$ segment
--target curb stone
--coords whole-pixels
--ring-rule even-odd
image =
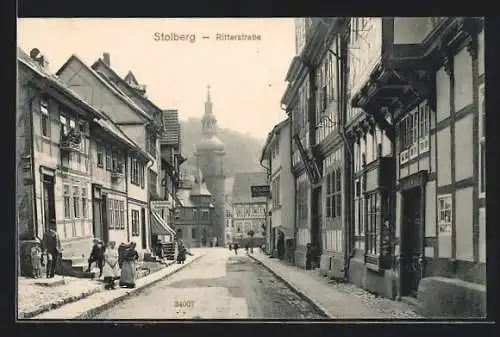
[[[266,268],[268,270],[276,277],[290,288],[294,292],[302,298],[311,304],[329,319],[336,319],[324,306],[317,301],[307,295],[304,291],[300,289],[300,287],[294,284],[291,281],[287,280],[283,277],[277,272],[257,258],[250,254],[248,255],[259,264]]]
[[[139,287],[133,288],[121,295],[111,300],[96,307],[90,309],[83,313],[82,313],[75,317],[68,319],[82,320],[89,319],[101,312],[115,305],[124,300],[130,296],[139,292],[155,284],[176,273],[192,263],[205,255],[206,254],[203,254],[192,257],[194,258],[188,262],[182,265],[177,269],[165,274],[165,275],[149,283],[147,283]]]
[[[61,307],[66,304],[72,303],[85,298],[102,291],[101,286],[97,286],[90,290],[82,292],[78,295],[73,296],[65,298],[63,300],[42,305],[42,306],[34,310],[26,312],[19,312],[18,317],[21,319],[33,318],[33,317],[41,314],[51,310],[57,309]]]

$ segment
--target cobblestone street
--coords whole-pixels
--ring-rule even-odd
[[[221,248],[212,250],[206,255],[179,272],[113,307],[97,315],[94,319],[248,319],[320,319],[326,317],[313,306],[291,290],[266,269],[250,258],[242,251],[237,255],[226,249]]]

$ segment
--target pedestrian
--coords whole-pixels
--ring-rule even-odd
[[[100,239],[96,238],[93,240],[94,244],[88,260],[88,272],[90,272],[92,263],[96,263],[99,269],[99,278],[102,276],[104,259],[104,245],[103,243]]]
[[[124,260],[125,252],[128,247],[128,245],[122,242],[119,246],[118,249],[119,256],[118,261],[120,270],[122,267],[122,265]]]
[[[56,229],[55,221],[52,221],[47,230],[44,234],[42,241],[43,241],[43,249],[47,254],[47,263],[46,278],[53,278],[55,274],[56,263],[60,260],[62,254],[62,250],[60,240],[58,235]]]
[[[119,256],[118,250],[116,248],[116,244],[114,241],[110,241],[107,247],[104,252],[104,256],[103,275],[106,289],[114,289],[115,283],[115,278],[120,277],[120,270],[118,262]]]
[[[139,257],[138,253],[135,248],[136,248],[136,243],[132,242],[124,251],[123,261],[121,270],[120,281],[120,286],[131,288],[135,288],[136,272],[136,262]]]
[[[229,250],[232,251],[232,245],[233,244],[229,243]]]
[[[248,255],[249,245],[247,242],[245,245],[245,251]]]
[[[180,264],[184,264],[184,262],[186,259],[186,252],[187,252],[186,248],[181,241],[178,248],[177,261],[177,263]]]
[[[239,249],[238,243],[234,243],[233,247],[234,245],[234,248],[235,254],[238,255],[238,247]]]
[[[307,243],[306,248],[306,270],[310,270],[312,266],[312,247],[311,243]]]
[[[42,258],[42,252],[40,240],[37,238],[35,243],[31,249],[31,256],[32,272],[33,278],[41,278]]]

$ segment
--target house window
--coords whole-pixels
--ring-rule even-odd
[[[60,132],[61,140],[63,140],[64,136],[68,135],[69,131],[69,128],[68,121],[67,117],[63,111],[61,111],[60,114],[60,120],[61,128]]]
[[[120,201],[119,203],[120,213],[120,229],[125,229],[125,212],[124,201]]]
[[[355,179],[355,193],[354,197],[355,213],[355,234],[360,236],[364,235],[364,218],[365,220],[364,213],[364,198],[362,192],[362,186],[361,179]]]
[[[82,188],[81,190],[82,206],[82,217],[84,218],[88,218],[88,212],[87,195],[87,190],[86,188]]]
[[[479,147],[480,145],[479,154],[480,155],[479,162],[480,167],[479,170],[479,191],[482,196],[486,194],[486,120],[485,97],[485,87],[483,83],[479,88]]]
[[[452,217],[452,198],[450,194],[445,195],[439,195],[437,200],[438,204],[438,217],[439,235],[451,235]]]
[[[366,213],[367,220],[366,227],[366,250],[368,254],[376,255],[379,253],[378,236],[378,232],[380,225],[380,196],[376,192],[368,195],[366,199],[366,204],[367,208]]]
[[[197,210],[195,209],[193,209],[193,219],[196,220],[197,220]]]
[[[104,151],[102,143],[99,142],[96,144],[97,148],[97,166],[101,168],[104,166]]]
[[[143,186],[143,179],[141,179],[141,174],[143,178],[143,167],[136,158],[131,158],[131,166],[130,164],[131,170],[131,183],[132,183],[138,186]]]
[[[119,202],[118,200],[114,200],[114,207],[115,219],[114,228],[116,229],[120,229],[121,227],[121,216]]]
[[[112,164],[112,172],[118,172],[118,164],[117,151],[115,150],[113,150],[111,155],[112,159],[111,158]]]
[[[280,198],[280,177],[279,175],[273,180],[272,185],[272,203],[273,207],[278,207],[281,205]]]
[[[131,211],[132,219],[132,236],[139,236],[139,211],[137,210],[133,210]]]
[[[110,147],[106,147],[106,161],[105,166],[106,164],[106,169],[107,171],[111,171],[112,167],[112,158],[111,149]]]
[[[208,221],[209,219],[209,210],[202,210],[202,220],[204,221]]]
[[[70,193],[70,189],[69,185],[64,185],[64,216],[66,219],[70,219],[71,217],[71,210]]]
[[[46,97],[42,97],[40,100],[41,121],[41,124],[42,136],[46,137],[50,137],[50,120],[48,106],[48,101]]]
[[[107,214],[108,220],[108,229],[114,229],[115,220],[114,201],[113,199],[107,199],[108,215]]]
[[[76,218],[80,218],[80,197],[79,188],[75,186],[73,189],[73,201],[74,217]]]
[[[192,228],[191,233],[191,235],[192,239],[196,239],[196,228]]]

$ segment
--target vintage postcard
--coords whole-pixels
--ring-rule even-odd
[[[463,17],[320,17],[311,18],[42,18],[18,18],[16,148],[17,320],[212,320],[217,319],[302,321],[356,319],[405,320],[486,318],[486,206],[484,18]]]

